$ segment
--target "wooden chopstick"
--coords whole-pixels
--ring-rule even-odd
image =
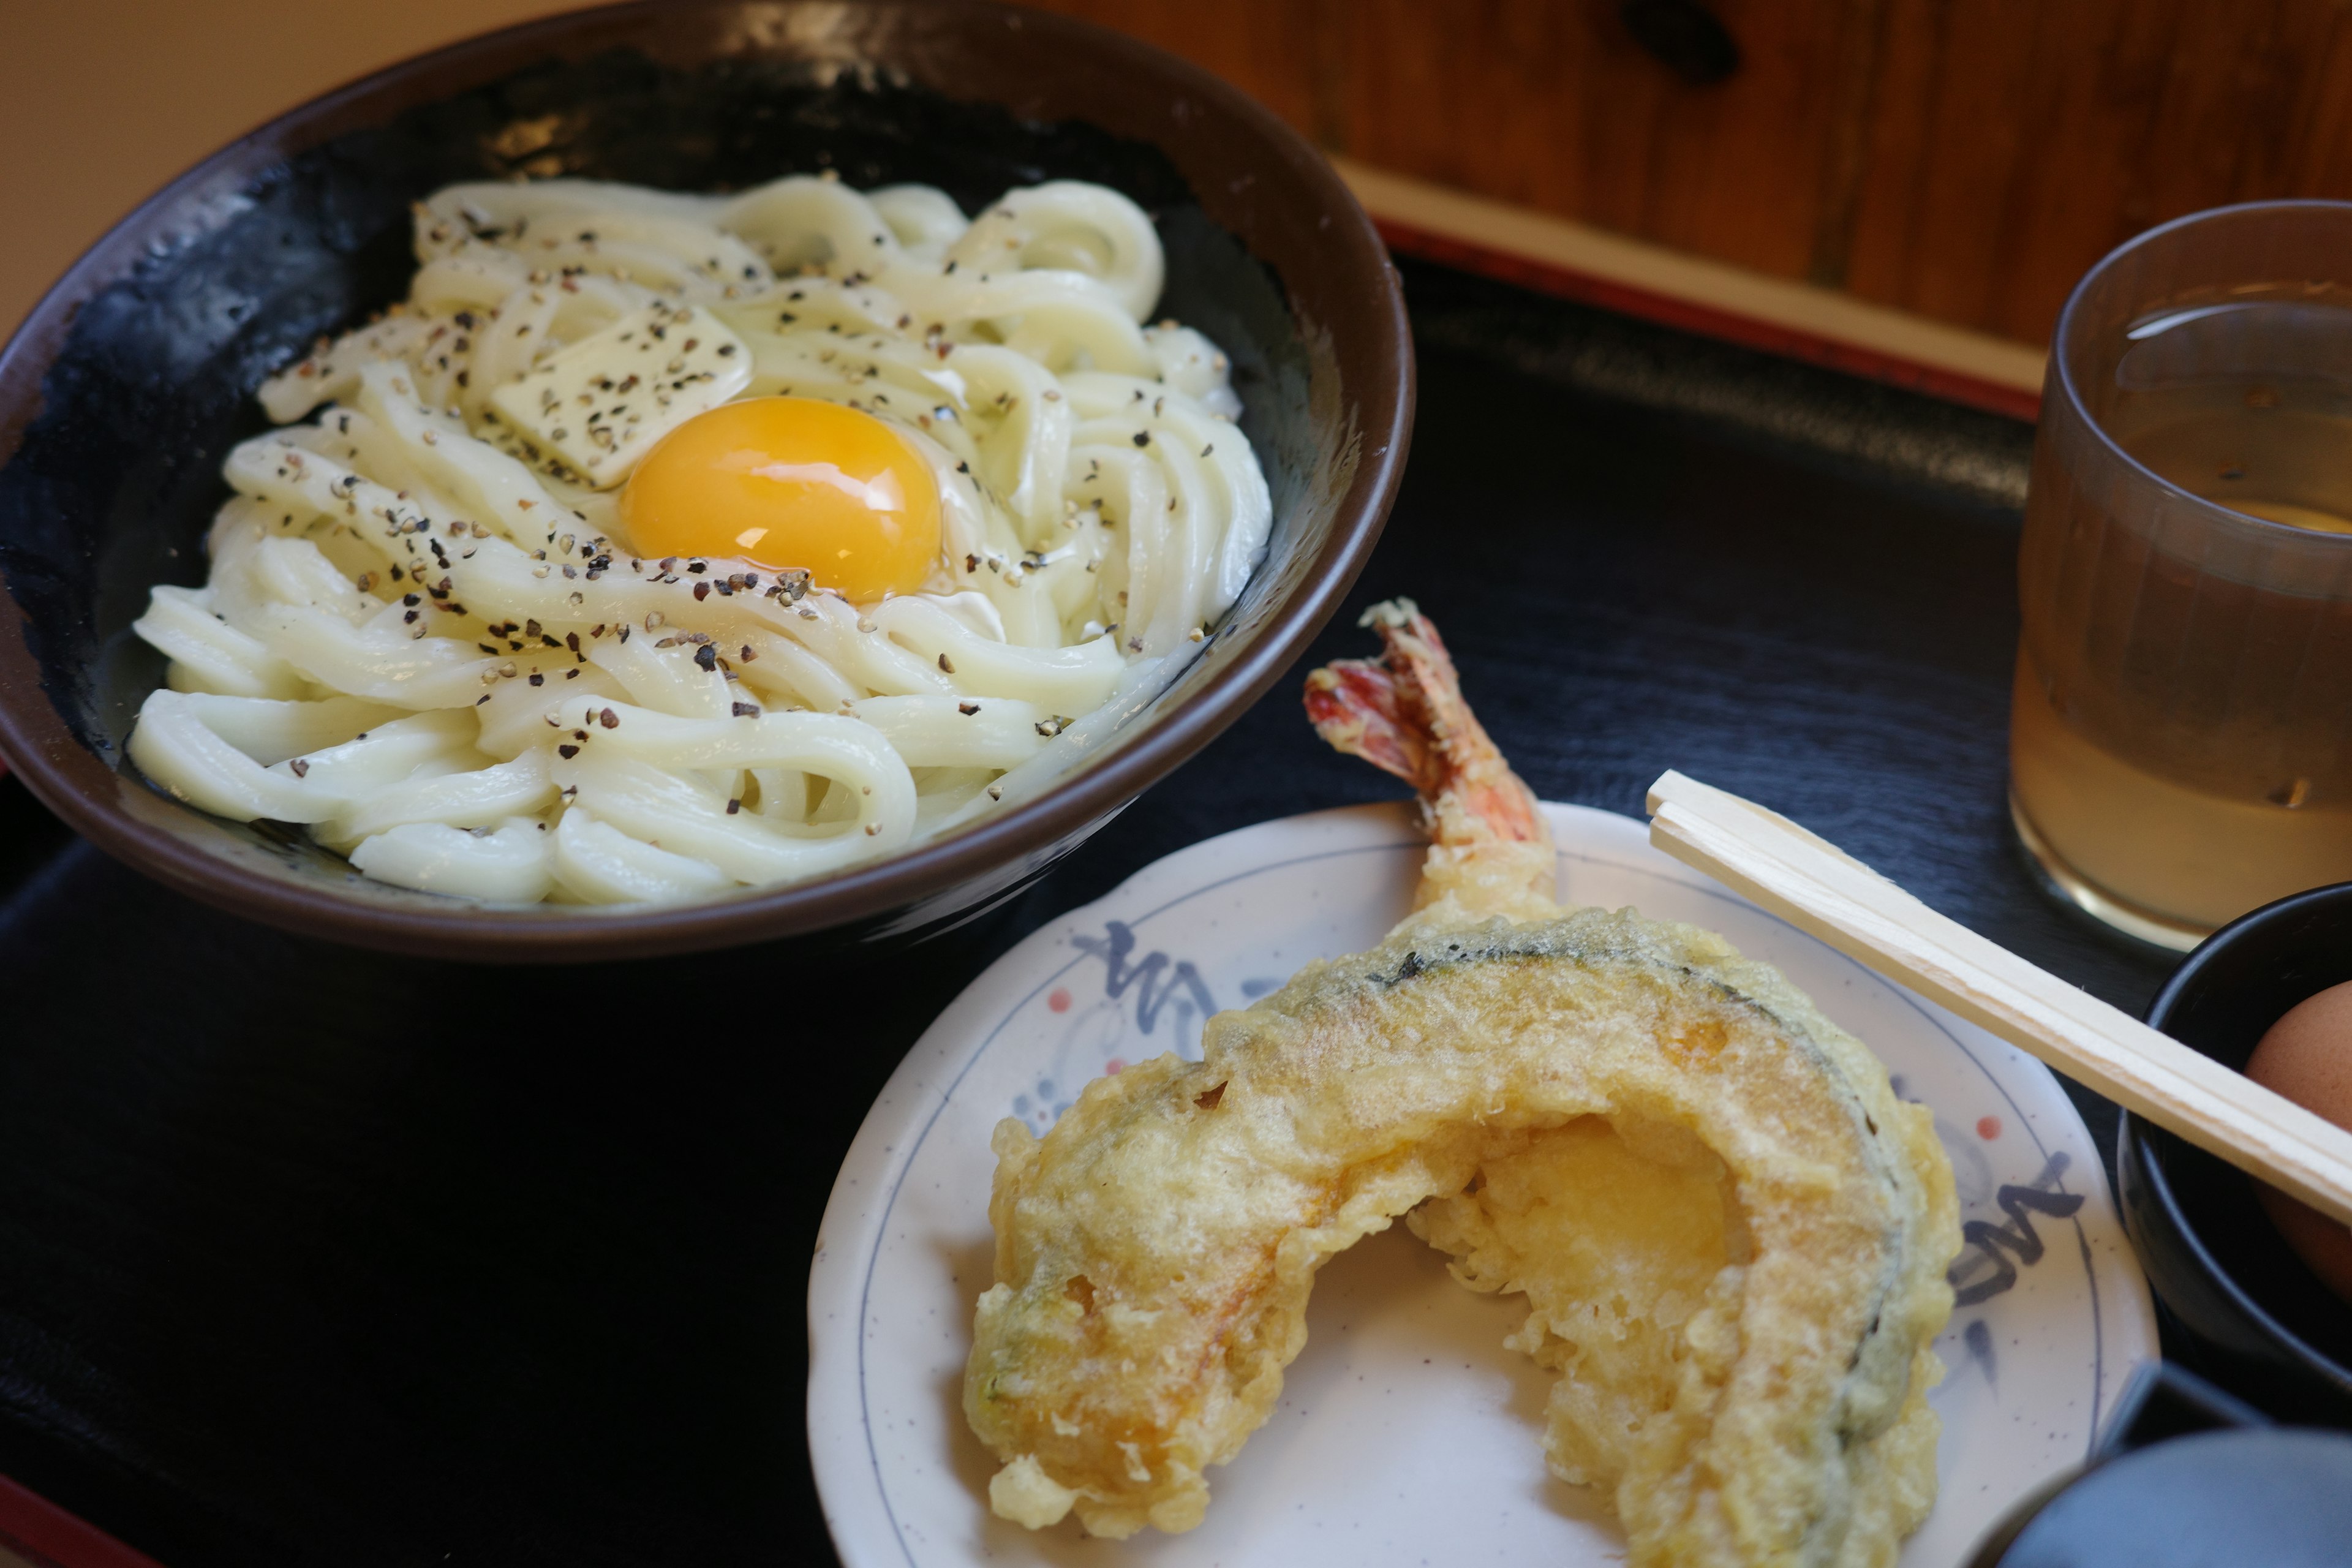
[[[1723,882],[1879,973],[1932,998],[2084,1085],[2342,1222],[2352,1223],[2352,1134],[1967,930],[1820,837],[1751,802],[1668,771],[1650,787],[1652,845]]]

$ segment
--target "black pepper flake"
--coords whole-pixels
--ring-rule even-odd
[[[688,561],[687,571],[691,574],[702,574],[708,571],[708,563],[699,560]]]
[[[558,746],[559,756],[568,760],[577,756],[581,749],[577,744],[566,744]]]
[[[976,715],[980,710],[980,704],[972,702],[959,703],[958,711],[964,716]]]
[[[694,662],[705,671],[710,671],[716,668],[717,658],[715,647],[706,644],[698,647],[694,655]]]
[[[943,652],[938,656],[938,665],[941,671],[950,674],[955,673],[955,668],[947,653]]]
[[[495,655],[498,651],[494,646],[487,643],[478,643],[477,645],[479,649],[487,654]]]
[[[413,607],[418,605],[421,602],[421,596],[415,593],[410,593],[404,595],[402,602],[406,605]]]
[[[708,581],[693,584],[693,596],[698,601],[706,600],[709,595],[712,586]]]
[[[599,721],[603,727],[609,730],[618,728],[619,719],[614,709],[606,706],[599,716]]]
[[[1150,437],[1149,431],[1138,431],[1132,438],[1134,445],[1139,448],[1149,446]]]
[[[740,657],[742,662],[750,662],[756,660],[756,652],[751,645],[742,645],[740,650]]]
[[[738,700],[731,704],[732,717],[759,717],[761,711],[758,704]]]
[[[296,758],[289,763],[289,769],[297,778],[306,777],[310,766],[305,759]]]
[[[567,633],[564,642],[566,647],[576,654],[580,651],[580,639],[577,632]]]
[[[404,617],[404,623],[415,623],[419,618],[419,612],[412,609],[405,612]]]
[[[540,687],[544,685],[544,674],[538,672],[534,672],[528,677],[528,683],[533,687]]]
[[[551,636],[541,632],[540,638],[541,643],[547,647],[562,649],[564,646]]]
[[[741,808],[741,802],[740,798],[731,798],[727,802],[726,814],[731,816],[739,814]]]

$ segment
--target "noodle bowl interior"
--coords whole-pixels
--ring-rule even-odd
[[[974,219],[925,185],[856,192],[833,179],[794,176],[730,197],[570,181],[450,186],[416,208],[417,271],[407,300],[266,383],[259,400],[280,427],[234,450],[203,587],[158,586],[135,630],[170,659],[166,686],[145,700],[129,750],[155,784],[216,816],[297,823],[374,879],[500,903],[675,901],[822,876],[878,858],[1044,789],[1172,678],[1264,556],[1272,505],[1217,346],[1173,321],[1150,324],[1164,264],[1149,216],[1108,187],[1065,181],[1012,192]]]

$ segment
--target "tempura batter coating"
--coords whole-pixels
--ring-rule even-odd
[[[1481,810],[1476,832],[1448,831],[1444,811],[1433,804],[1437,897],[1370,952],[1305,968],[1282,992],[1208,1023],[1202,1063],[1164,1057],[1094,1082],[1041,1142],[1013,1120],[996,1129],[995,1285],[980,1299],[964,1401],[972,1427],[1006,1464],[990,1488],[996,1512],[1036,1528],[1075,1510],[1095,1534],[1189,1529],[1203,1515],[1206,1467],[1230,1460],[1276,1405],[1285,1367],[1303,1345],[1307,1291],[1322,1261],[1430,1200],[1413,1220],[1474,1289],[1526,1290],[1531,1313],[1514,1342],[1565,1373],[1549,1415],[1548,1456],[1565,1478],[1613,1486],[1634,1564],[1885,1564],[1933,1503],[1936,1420],[1924,1397],[1942,1370],[1929,1347],[1951,1310],[1944,1271],[1958,1243],[1952,1180],[1927,1110],[1897,1100],[1878,1061],[1770,967],[1744,960],[1717,935],[1621,911],[1558,911],[1532,889],[1531,841],[1509,810]],[[1391,648],[1412,636],[1441,708],[1454,678],[1432,627],[1414,614],[1388,626]]]

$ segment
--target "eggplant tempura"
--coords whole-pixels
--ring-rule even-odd
[[[1042,1141],[1011,1119],[995,1130],[995,1285],[980,1298],[963,1398],[970,1424],[1004,1464],[989,1489],[996,1513],[1036,1529],[1075,1512],[1098,1536],[1191,1529],[1204,1516],[1207,1467],[1230,1461],[1275,1406],[1318,1265],[1402,1214],[1473,1289],[1525,1292],[1529,1315],[1507,1342],[1559,1372],[1543,1440],[1557,1475],[1612,1489],[1634,1565],[1885,1565],[1934,1503],[1937,1422],[1924,1397],[1943,1371],[1930,1346],[1952,1308],[1945,1271],[1959,1242],[1952,1178],[1927,1110],[1895,1099],[1882,1064],[1779,973],[1696,927],[1554,903],[1555,858],[1540,810],[1469,711],[1434,626],[1403,600],[1368,614],[1387,645],[1380,662],[1341,661],[1309,677],[1307,707],[1326,739],[1414,783],[1433,839],[1414,912],[1370,952],[1307,966],[1281,992],[1208,1022],[1200,1063],[1168,1055],[1093,1081]]]

